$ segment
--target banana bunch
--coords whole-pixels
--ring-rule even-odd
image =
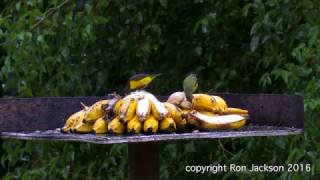
[[[90,106],[87,106],[81,102],[83,109],[71,115],[67,120],[61,131],[66,133],[70,132],[81,133],[89,133],[93,132],[99,134],[111,133],[117,135],[126,133],[133,134],[145,133],[154,134],[159,132],[174,132],[177,130],[184,130],[187,122],[182,116],[182,110],[173,104],[168,102],[161,102],[152,94],[146,91],[140,90],[142,91],[135,91],[122,98],[114,95],[108,99],[99,101]]]
[[[93,132],[97,134],[103,134],[107,133],[109,120],[112,115],[112,118],[117,111],[118,111],[121,102],[121,97],[117,95],[115,97],[113,94],[112,98],[110,98],[105,100],[101,100],[97,102],[90,106],[86,106],[85,104],[81,103],[83,107],[83,109],[73,114],[67,119],[65,124],[62,128],[62,132],[66,133],[70,132],[81,133],[89,133]]]
[[[121,104],[115,106],[114,111],[117,117],[111,121],[108,125],[108,132],[115,134],[122,134],[126,133],[133,134],[138,134],[143,132],[150,134],[154,134],[160,131],[163,132],[173,132],[177,130],[176,122],[169,115],[169,109],[165,105],[165,103],[161,102],[152,94],[146,91],[140,90],[131,93],[120,100]]]
[[[193,128],[206,130],[229,129],[237,129],[245,125],[248,115],[248,111],[241,109],[228,107],[224,99],[218,96],[205,94],[193,94],[190,102],[184,92],[176,92],[169,96],[166,102],[161,102],[152,94],[143,90],[139,90],[131,93],[123,98],[114,94],[107,99],[99,101],[88,107],[82,103],[83,109],[73,114],[67,119],[65,124],[62,129],[63,132],[86,133],[104,134],[109,133],[119,135],[127,133],[130,134],[137,134],[141,133],[154,134],[160,132],[172,133],[178,130],[183,131]]]
[[[176,92],[170,95],[166,103],[170,103],[178,109],[180,108],[181,118],[187,123],[188,127],[206,130],[229,129],[238,129],[245,125],[246,121],[248,118],[248,111],[243,109],[235,108],[228,107],[224,99],[218,96],[205,94],[192,94],[192,102],[188,101],[184,92]],[[177,117],[173,119],[178,119]]]

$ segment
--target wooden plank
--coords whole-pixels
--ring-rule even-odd
[[[303,129],[292,128],[284,127],[262,126],[249,125],[244,127],[240,130],[226,130],[222,131],[202,132],[196,132],[198,131],[179,133],[163,134],[147,135],[143,134],[137,135],[125,135],[117,136],[109,134],[105,135],[85,134],[65,134],[55,130],[44,131],[39,131],[27,133],[3,132],[0,135],[3,138],[11,138],[29,140],[39,140],[62,141],[74,141],[87,142],[99,144],[114,144],[123,143],[146,142],[153,142],[168,141],[179,140],[202,139],[232,138],[248,137],[263,136],[283,136],[294,135],[303,133]]]
[[[128,174],[129,180],[159,180],[160,178],[160,147],[159,143],[155,142],[150,142],[146,143],[132,143],[128,144]]]
[[[81,101],[85,104],[90,105],[99,100],[106,98],[107,97],[49,97],[45,98],[20,98],[4,99],[0,99],[0,132],[4,131],[11,132],[29,131],[42,130],[46,130],[55,129],[59,127],[62,127],[68,117],[75,112],[79,111],[82,107],[80,103]]]
[[[250,122],[254,124],[274,126],[280,126],[293,127],[297,128],[304,129],[304,101],[302,96],[296,95],[274,94],[218,94],[226,100],[227,104],[231,107],[238,107],[248,109],[250,114]]]
[[[62,127],[66,119],[73,113],[81,109],[80,101],[90,105],[99,100],[106,98],[107,97],[49,97],[47,98],[22,98],[0,99],[0,132],[12,132],[33,131],[38,130],[43,131]],[[265,94],[218,94],[226,100],[229,106],[248,109],[250,114],[250,124],[260,125],[294,127],[299,129],[303,129],[304,110],[303,109],[303,99],[301,96],[293,95]],[[167,96],[160,96],[160,100],[166,100]]]

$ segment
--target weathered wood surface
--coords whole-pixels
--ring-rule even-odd
[[[222,131],[202,132],[190,132],[176,133],[166,134],[144,135],[145,134],[137,135],[127,135],[117,136],[108,134],[106,135],[84,134],[64,134],[57,130],[42,131],[30,132],[28,133],[2,132],[1,135],[2,138],[12,138],[28,140],[39,140],[62,141],[77,141],[94,143],[101,144],[111,144],[126,143],[149,142],[155,142],[166,141],[179,140],[202,139],[232,138],[246,137],[263,136],[284,136],[291,135],[300,134],[304,131],[301,129],[284,127],[264,126],[260,126],[250,125],[238,130],[226,130]]]

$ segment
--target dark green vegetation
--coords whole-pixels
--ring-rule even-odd
[[[153,82],[152,91],[157,94],[166,94],[183,88],[180,83],[185,76],[191,72],[198,74],[200,92],[257,92],[302,94],[305,99],[305,117],[307,130],[304,135],[294,137],[229,139],[213,141],[198,141],[167,143],[162,145],[161,164],[161,178],[170,179],[188,177],[205,178],[212,177],[230,179],[269,179],[279,177],[283,179],[320,179],[320,125],[319,121],[320,95],[320,0],[273,0],[241,1],[197,0],[191,1],[147,0],[143,1],[117,0],[113,1],[105,0],[69,0],[1,0],[0,5],[0,64],[1,96],[35,97],[40,96],[58,96],[101,95],[115,91],[121,93],[125,92],[127,79],[137,72],[164,73]],[[127,158],[126,145],[105,146],[82,143],[33,142],[2,140],[1,175],[8,179],[64,179],[122,179],[127,176]],[[284,165],[288,163],[311,163],[311,172],[287,173],[226,173],[197,175],[184,172],[185,165],[191,164],[208,165],[216,163],[225,164],[235,163],[239,165],[266,164]]]

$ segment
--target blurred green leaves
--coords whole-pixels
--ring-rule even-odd
[[[164,73],[153,84],[152,91],[157,94],[165,94],[181,90],[183,78],[191,72],[199,74],[199,90],[203,92],[276,93],[303,94],[305,101],[306,132],[303,137],[230,139],[218,141],[199,141],[166,143],[162,145],[161,164],[161,179],[181,178],[204,179],[210,177],[218,179],[267,179],[280,177],[284,179],[319,178],[320,160],[319,117],[320,95],[320,20],[319,1],[313,0],[294,1],[282,0],[250,1],[231,1],[200,0],[188,1],[146,0],[131,1],[123,0],[113,1],[105,0],[93,1],[81,0],[75,1],[53,0],[49,1],[39,0],[18,1],[4,0],[0,2],[0,79],[2,96],[32,97],[37,96],[66,96],[103,95],[109,92],[125,93],[127,78],[138,72]],[[4,179],[122,179],[127,177],[126,166],[127,154],[125,145],[103,146],[84,143],[66,143],[11,141],[5,140],[2,146],[5,153],[1,160],[1,165],[5,170]],[[311,163],[312,173],[287,173],[275,174],[253,173],[229,173],[196,175],[186,174],[184,166],[195,163],[207,165],[219,163],[231,163],[248,165],[259,164]]]

